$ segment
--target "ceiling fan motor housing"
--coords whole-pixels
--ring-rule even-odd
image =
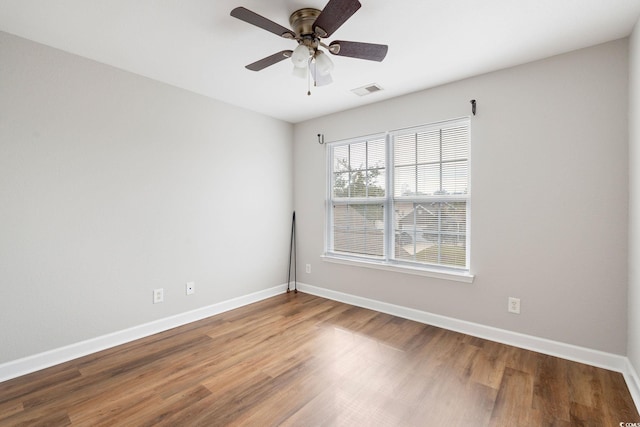
[[[316,37],[313,27],[314,23],[321,12],[320,10],[312,8],[303,8],[292,13],[289,19],[291,27],[298,37],[302,37],[309,36]]]

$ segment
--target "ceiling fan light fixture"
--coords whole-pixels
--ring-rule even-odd
[[[307,46],[303,44],[299,44],[295,49],[291,55],[291,59],[295,67],[302,68],[307,68],[309,60],[311,56],[311,52]]]
[[[334,82],[333,81],[331,74],[327,74],[323,76],[319,76],[316,80],[316,86],[320,87],[321,86],[326,86]]]
[[[280,62],[290,57],[295,68],[293,74],[302,78],[306,78],[316,86],[332,83],[331,72],[334,66],[329,54],[340,56],[380,62],[385,58],[388,50],[387,45],[341,40],[335,40],[330,43],[324,43],[322,39],[330,37],[362,6],[359,0],[329,0],[322,10],[313,8],[302,8],[294,11],[289,18],[290,29],[243,7],[236,7],[231,12],[231,16],[281,37],[296,41],[297,45],[294,50],[284,50],[268,56],[246,66],[247,70],[258,71]]]
[[[308,67],[300,67],[294,66],[293,69],[292,74],[296,77],[303,79],[306,79],[308,75]]]
[[[322,51],[318,50],[315,56],[315,60],[316,68],[318,75],[323,76],[327,75],[334,69],[334,65],[331,59],[325,54]]]

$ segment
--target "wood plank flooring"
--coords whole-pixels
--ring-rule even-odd
[[[492,342],[301,293],[286,294],[0,384],[0,426],[272,426],[618,426],[622,423],[640,422],[640,418],[621,374]]]

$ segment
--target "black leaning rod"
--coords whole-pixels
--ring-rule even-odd
[[[293,264],[294,274],[294,292],[297,293],[297,256],[296,252],[297,248],[296,246],[295,227],[295,210],[293,213],[291,233],[290,248],[290,252],[288,273],[287,288],[287,293],[291,292],[290,291],[290,284],[292,261],[292,256],[294,260]]]

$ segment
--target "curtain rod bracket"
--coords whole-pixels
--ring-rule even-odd
[[[319,134],[321,133],[317,134],[318,139],[318,143],[321,145],[323,145],[325,143],[324,138],[324,134]]]
[[[475,117],[476,113],[476,100],[474,99],[473,98],[470,102],[472,106],[472,113]]]

